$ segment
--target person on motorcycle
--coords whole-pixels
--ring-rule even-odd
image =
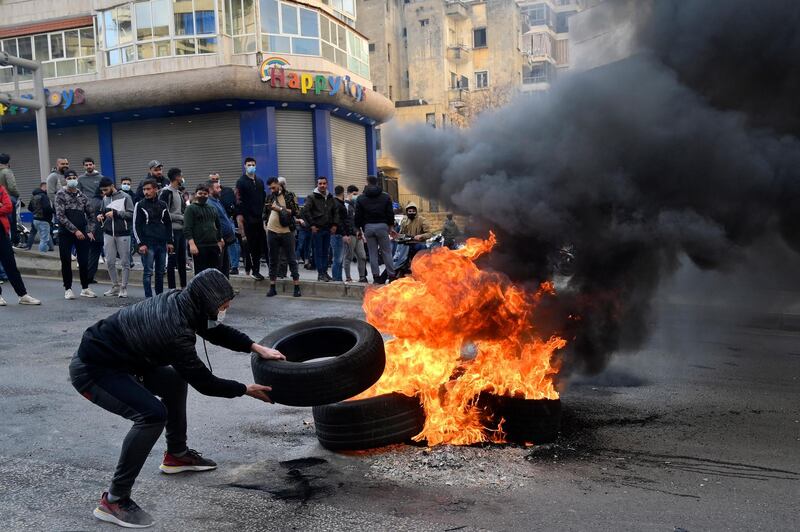
[[[432,233],[430,229],[429,225],[424,217],[418,215],[418,206],[413,202],[409,202],[405,209],[406,216],[402,220],[399,233],[402,235],[413,238],[417,243],[409,247],[409,255],[408,262],[410,263],[416,253],[421,250],[426,249],[425,241],[432,237]]]

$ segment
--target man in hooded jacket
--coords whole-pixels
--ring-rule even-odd
[[[69,367],[72,384],[86,399],[111,412],[134,422],[123,442],[121,453],[109,490],[103,494],[94,514],[98,519],[127,527],[140,528],[151,526],[154,520],[130,498],[132,487],[151,450],[166,426],[167,447],[160,469],[166,473],[215,470],[216,464],[187,446],[186,402],[187,383],[204,395],[231,398],[247,395],[265,402],[272,402],[267,394],[272,388],[254,384],[247,385],[215,376],[202,362],[195,351],[196,334],[214,344],[239,352],[255,352],[265,359],[285,359],[278,351],[257,344],[246,335],[221,323],[234,295],[234,290],[221,272],[210,268],[195,276],[184,290],[172,290],[123,309],[87,328]]]

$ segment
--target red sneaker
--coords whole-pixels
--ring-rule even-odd
[[[168,452],[164,452],[164,457],[162,463],[159,468],[163,473],[171,474],[189,471],[209,471],[217,468],[217,464],[210,460],[203,458],[201,454],[195,450],[189,449],[186,454],[180,457],[176,457]]]
[[[103,492],[99,506],[94,510],[93,515],[98,519],[106,522],[110,522],[126,528],[147,528],[153,526],[155,521],[148,513],[143,510],[129,497],[121,499],[113,504],[108,501],[108,492]]]

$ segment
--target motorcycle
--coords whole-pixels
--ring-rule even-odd
[[[393,258],[394,269],[396,278],[400,278],[411,274],[411,263],[416,253],[424,249],[414,249],[417,245],[422,244],[426,250],[434,249],[443,245],[443,238],[441,233],[436,233],[429,239],[423,242],[414,239],[414,237],[407,235],[400,235],[394,240],[397,245]]]

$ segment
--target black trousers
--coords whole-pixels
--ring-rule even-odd
[[[229,252],[230,244],[226,243],[223,249],[221,260],[221,266],[220,270],[226,278],[230,278],[230,254]]]
[[[88,244],[87,273],[87,278],[91,281],[95,280],[95,276],[98,270],[99,260],[103,252],[104,244],[103,233],[101,232],[95,241],[90,241]]]
[[[166,431],[167,451],[172,454],[178,454],[187,450],[187,427],[186,412],[187,384],[172,367],[159,367],[137,377],[121,370],[103,368],[82,362],[77,352],[69,366],[71,381],[76,390],[89,400],[108,411],[135,422],[124,440],[109,492],[118,497],[130,496],[133,485],[149,454],[165,427]]]
[[[282,252],[285,253],[291,274],[293,280],[299,280],[299,275],[298,266],[295,254],[295,240],[293,232],[283,233],[277,233],[272,231],[268,231],[269,255],[269,275],[271,281],[275,281],[278,276],[279,263]]]
[[[61,270],[63,283],[65,290],[71,289],[73,279],[71,253],[73,246],[75,247],[78,261],[80,283],[82,288],[85,289],[89,287],[88,266],[89,242],[88,237],[83,240],[78,240],[73,233],[66,231],[59,231],[59,253],[61,265]]]
[[[244,226],[245,234],[247,241],[248,251],[251,261],[252,274],[260,273],[260,262],[263,255],[264,247],[264,242],[266,237],[263,225],[261,221],[255,222],[246,222]]]
[[[27,292],[19,271],[17,267],[9,235],[5,231],[4,227],[0,224],[0,264],[5,272],[8,279],[16,294],[21,297],[27,294]],[[0,296],[2,293],[2,285],[0,285]]]
[[[177,267],[181,289],[187,286],[187,274],[186,270],[187,254],[187,243],[182,230],[173,230],[174,252],[167,257],[167,278],[168,288],[172,289],[176,288],[176,282],[175,271]]]
[[[195,274],[196,275],[207,269],[221,269],[221,253],[218,246],[210,246],[198,247],[199,254],[193,255],[194,270]]]

